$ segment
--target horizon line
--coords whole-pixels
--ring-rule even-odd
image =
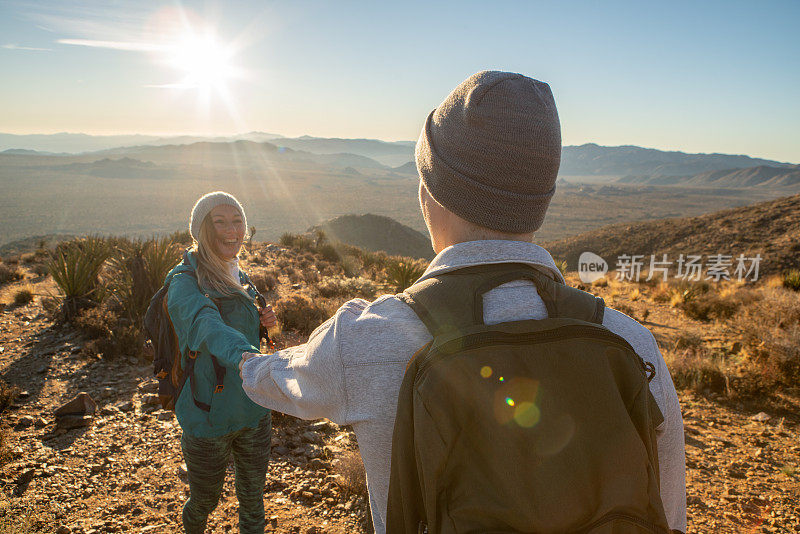
[[[417,143],[411,139],[386,139],[366,137],[330,137],[305,134],[294,136],[289,136],[282,134],[260,130],[251,130],[246,132],[218,134],[198,133],[144,133],[140,132],[128,133],[94,133],[61,131],[46,133],[39,132],[31,133],[19,133],[0,131],[0,135],[29,136],[80,135],[91,137],[114,137],[129,136],[156,137],[166,139],[182,137],[221,138],[242,136],[252,134],[263,134],[279,136],[273,139],[299,139],[305,137],[319,139],[352,141],[361,140],[371,140],[389,143],[405,142],[410,143]],[[617,148],[632,147],[644,149],[687,154],[708,155],[742,156],[754,159],[761,159],[783,164],[799,165],[800,162],[782,161],[771,158],[742,153],[714,152],[694,152],[676,148],[644,146],[635,144],[627,144],[606,145],[591,141],[584,141],[583,143],[573,144],[562,144],[562,147],[578,147],[588,145],[594,145],[606,148]],[[37,150],[10,147],[2,150]],[[63,152],[70,154],[89,153],[95,150],[76,152]],[[145,142],[144,146],[148,146]]]

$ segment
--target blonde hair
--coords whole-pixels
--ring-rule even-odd
[[[239,280],[232,275],[229,262],[219,257],[215,251],[213,241],[214,230],[211,216],[207,215],[202,221],[198,237],[191,250],[195,252],[197,257],[197,271],[198,281],[201,286],[215,291],[225,295],[232,295],[238,293],[247,294]],[[238,253],[235,260],[238,265]]]

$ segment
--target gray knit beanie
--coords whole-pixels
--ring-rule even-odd
[[[202,222],[212,209],[219,205],[226,204],[236,207],[240,213],[243,220],[246,231],[248,227],[246,218],[243,207],[236,198],[228,193],[220,191],[216,191],[207,194],[201,197],[195,204],[192,210],[189,228],[191,236],[196,240],[199,240],[200,230]]]
[[[525,233],[535,231],[542,225],[547,208],[554,193],[561,153],[560,123],[549,84],[515,73],[484,70],[471,76],[463,82],[429,115],[416,145],[415,156],[417,168],[421,179],[434,199],[440,204],[460,217],[480,226],[508,233]]]

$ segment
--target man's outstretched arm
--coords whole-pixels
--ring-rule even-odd
[[[339,319],[345,311],[346,304],[336,314],[313,332],[307,343],[267,355],[252,355],[246,353],[240,366],[244,390],[251,400],[265,407],[305,419],[327,418],[338,424],[349,424],[347,416],[347,402],[344,377],[344,371],[337,334]]]

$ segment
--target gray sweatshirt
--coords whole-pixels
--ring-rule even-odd
[[[390,471],[391,446],[397,398],[407,363],[416,351],[431,340],[431,335],[409,307],[394,296],[385,295],[372,302],[356,299],[347,302],[329,319],[314,331],[306,344],[248,360],[243,367],[243,388],[252,400],[266,407],[304,419],[326,418],[340,425],[353,425],[366,471],[372,518],[376,534],[384,534]],[[685,463],[683,424],[676,391],[653,335],[633,318],[607,307],[603,325],[626,339],[643,359],[656,367],[656,377],[649,386],[666,420],[656,429],[661,481],[661,494],[670,528],[686,532]],[[497,263],[522,263],[531,265],[559,281],[564,281],[550,254],[536,244],[513,241],[472,241],[448,247],[434,259],[422,278],[468,266]],[[545,307],[532,282],[520,280],[502,285],[484,295],[484,319],[487,324],[546,317]]]

